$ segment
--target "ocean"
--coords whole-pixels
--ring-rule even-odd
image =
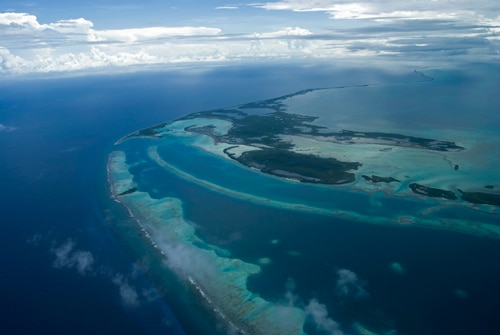
[[[60,334],[196,334],[225,333],[228,328],[207,311],[202,300],[185,280],[169,270],[162,255],[123,207],[111,198],[106,166],[115,141],[131,132],[195,112],[277,97],[308,88],[418,81],[420,75],[411,69],[389,74],[381,70],[353,70],[276,64],[262,67],[243,66],[203,68],[66,78],[14,79],[0,83],[0,125],[2,196],[1,242],[3,274],[0,278],[2,302],[2,333],[23,334],[41,333]],[[123,143],[135,182],[155,199],[168,197],[181,200],[183,220],[189,223],[199,240],[197,246],[217,250],[218,256],[258,265],[261,270],[248,278],[248,290],[274,305],[307,310],[305,331],[311,334],[322,333],[351,334],[363,327],[380,334],[496,334],[500,326],[495,311],[500,310],[499,267],[500,244],[498,240],[449,231],[379,225],[265,205],[215,191],[154,165],[143,150],[149,139]],[[191,151],[175,142],[163,155],[192,175],[224,185],[224,179],[214,174],[244,176],[234,164],[221,168],[207,153]],[[284,202],[304,197],[307,201],[325,201],[320,196],[313,200],[315,192],[302,185],[290,186],[298,193],[290,195],[274,177],[258,176],[253,183],[234,177],[224,186]],[[337,197],[350,210],[366,211],[371,198],[341,192]],[[388,215],[401,210],[400,206],[422,206],[418,203],[389,199],[386,203]],[[460,76],[460,88],[475,90],[477,76]],[[475,126],[485,126],[484,118],[494,107],[481,99],[482,115]],[[499,78],[492,75],[482,87],[481,96],[491,96],[483,91]]]

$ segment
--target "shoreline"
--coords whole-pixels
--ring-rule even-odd
[[[145,164],[132,171],[139,186],[118,182],[113,199],[126,209],[143,232],[147,243],[159,251],[170,271],[179,277],[202,303],[204,309],[238,334],[283,334],[281,330],[266,331],[273,322],[271,316],[260,312],[281,307],[275,302],[267,301],[248,290],[247,279],[263,269],[265,257],[246,263],[230,256],[229,251],[207,243],[196,236],[195,226],[184,219],[181,200],[190,199],[176,194],[176,187],[193,187],[202,194],[207,190],[251,204],[345,220],[342,224],[357,223],[393,227],[430,229],[500,240],[500,226],[496,224],[499,180],[485,168],[497,161],[490,153],[499,141],[496,135],[489,138],[484,133],[444,127],[443,134],[432,128],[420,128],[418,132],[391,131],[352,117],[346,121],[361,122],[360,131],[326,130],[313,116],[301,115],[297,112],[315,97],[306,95],[319,90],[303,90],[293,94],[230,108],[189,114],[185,117],[137,131],[121,138],[115,145],[140,137],[139,146],[131,145],[139,154],[130,153],[129,159]],[[342,185],[329,185],[313,174],[329,159],[360,164],[352,181]],[[202,264],[210,264],[210,269],[194,270],[175,258],[178,252],[189,254],[191,260],[199,259]],[[169,174],[165,182],[175,181],[173,192],[168,194],[169,184],[155,186],[157,172],[144,172],[153,167]],[[308,316],[299,308],[294,310],[298,326],[291,334],[303,334]],[[327,120],[332,100],[321,101],[307,112],[319,111]],[[295,154],[281,155],[278,163],[266,169],[265,162],[280,153],[273,150],[286,150]],[[311,154],[326,160],[308,165],[304,156]],[[283,169],[290,160],[298,160],[300,169]],[[416,70],[421,83],[435,79]],[[293,108],[297,114],[285,115],[290,102],[299,104]],[[235,167],[243,168],[270,179],[255,177]],[[335,124],[341,117],[333,115],[334,125],[341,127],[342,123]],[[361,326],[353,332],[363,333],[365,329]],[[315,93],[316,98],[325,96]],[[274,113],[271,118],[262,118]]]
[[[258,329],[265,329],[270,331],[265,334],[290,334],[303,335],[304,313],[299,308],[282,306],[267,301],[246,289],[246,281],[249,275],[255,274],[260,271],[260,266],[233,259],[220,256],[215,252],[218,248],[206,244],[195,236],[194,229],[183,220],[182,209],[173,209],[168,206],[179,206],[180,202],[166,199],[153,200],[147,196],[141,196],[139,191],[119,196],[117,192],[119,186],[115,177],[110,177],[112,196],[127,199],[134,196],[136,199],[127,200],[130,204],[118,199],[113,199],[124,207],[145,233],[146,237],[150,243],[164,258],[167,266],[183,281],[190,284],[191,288],[202,298],[206,305],[223,320],[228,323],[232,330],[236,330],[241,334],[259,334]],[[216,268],[207,272],[203,270],[186,267],[174,258],[179,250],[183,251],[195,257],[207,258],[206,263]],[[286,326],[286,333],[272,321],[279,309],[289,309],[288,313],[295,316],[296,324],[292,323]],[[148,210],[148,224],[144,225],[140,218],[141,204]],[[174,213],[175,217],[155,217],[156,207],[159,207],[162,213]],[[195,247],[191,244],[197,241],[212,249],[206,250]],[[110,156],[109,165],[117,164],[113,161],[117,154],[124,152],[114,151]],[[158,227],[154,228],[155,222],[171,227],[169,232],[165,234],[166,227]],[[218,282],[213,278],[207,281],[201,279],[207,277],[217,276]],[[219,267],[226,270],[221,272],[211,273]],[[236,320],[248,320],[244,325]],[[110,167],[110,175],[117,172]],[[139,201],[139,204],[130,205],[135,201]],[[134,206],[140,214],[135,214]],[[227,278],[221,280],[220,275]]]
[[[486,223],[469,222],[464,220],[450,219],[441,219],[438,221],[427,220],[421,217],[415,217],[411,215],[400,215],[391,219],[371,216],[367,217],[357,213],[333,208],[329,209],[308,206],[298,203],[294,204],[275,201],[265,198],[228,189],[197,178],[182,171],[164,161],[159,155],[156,150],[157,146],[150,146],[148,150],[148,155],[158,164],[164,168],[175,174],[179,177],[213,191],[246,201],[261,205],[322,215],[335,217],[358,222],[387,226],[412,227],[453,231],[487,238],[500,239],[500,227]],[[284,179],[276,176],[271,177],[282,180]],[[420,196],[415,198],[421,201]],[[368,192],[359,191],[365,194],[369,193]],[[296,183],[296,181],[288,181],[292,183]],[[467,208],[469,206],[458,205]],[[418,213],[424,215],[426,213]]]
[[[186,283],[192,293],[199,297],[205,310],[214,315],[223,322],[232,330],[240,334],[283,334],[279,331],[274,333],[256,331],[253,326],[248,328],[242,323],[236,321],[245,319],[239,315],[225,314],[227,309],[231,310],[231,306],[219,301],[217,297],[219,289],[203,285],[203,281],[196,278],[192,274],[177,270],[169,265],[169,271],[173,272],[181,282]],[[142,202],[129,207],[126,202],[135,201],[129,198],[139,195],[140,191],[118,195],[121,190],[132,186],[131,181],[125,181],[112,175],[117,172],[112,167],[116,151],[110,155],[107,167],[111,193],[113,200],[126,209],[132,219],[136,222],[150,246],[156,250],[162,258],[168,260],[171,256],[158,242],[157,237],[163,234],[145,226],[141,220],[141,215],[136,215],[132,207],[144,205],[149,214],[149,220],[154,219],[154,201],[149,204]],[[458,221],[440,222],[440,226],[433,225],[434,221],[430,222],[421,221],[417,217],[400,215],[391,221],[385,220],[379,222],[350,213],[334,210],[328,213],[324,212],[320,214],[353,221],[397,227],[422,227],[441,230],[450,230],[467,234],[471,234],[467,226]],[[255,204],[264,205],[318,214],[317,209],[298,204],[290,205],[283,207],[268,199],[261,199]],[[189,182],[193,182],[204,187],[214,190],[211,186],[201,182],[194,177],[173,167],[164,162],[162,166],[179,177]],[[496,236],[492,236],[492,232],[476,226],[474,235],[482,237],[500,238],[499,232],[495,232]],[[272,309],[274,304],[263,300],[259,296],[250,292],[245,294],[245,300],[257,298],[265,302],[266,307],[256,309],[261,311]],[[151,146],[148,151],[152,159],[159,158],[154,155],[155,146]],[[215,191],[228,195],[227,191],[222,188]],[[241,194],[237,192],[230,195],[240,198]],[[304,335],[303,330],[290,333]],[[300,323],[302,328],[305,323],[304,318]],[[211,260],[210,263],[219,264],[218,261]],[[255,199],[244,199],[253,202]],[[183,217],[180,211],[179,218]],[[269,320],[267,315],[264,320]],[[125,203],[122,199],[128,199]],[[213,283],[217,282],[214,277]],[[222,309],[218,306],[227,307]],[[178,229],[174,229],[175,234]],[[299,314],[304,313],[299,310]]]

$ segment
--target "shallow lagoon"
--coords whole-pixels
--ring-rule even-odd
[[[139,191],[116,198],[130,208],[157,247],[164,251],[170,268],[181,276],[194,279],[194,286],[202,292],[200,299],[215,303],[222,319],[235,327],[257,333],[272,323],[276,333],[301,333],[301,328],[308,333],[361,332],[360,327],[366,327],[377,333],[395,332],[399,334],[450,334],[478,332],[493,333],[491,307],[496,305],[492,295],[488,295],[485,288],[493,285],[480,286],[476,272],[493,274],[486,281],[499,277],[495,269],[495,259],[488,250],[494,250],[498,241],[448,232],[407,227],[411,225],[435,228],[438,221],[465,223],[466,227],[451,229],[477,234],[477,223],[489,224],[494,231],[499,218],[494,208],[457,205],[441,200],[427,198],[374,186],[357,191],[345,186],[336,188],[298,183],[258,173],[219,155],[212,155],[213,147],[204,135],[169,136],[168,131],[163,139],[132,139],[121,144],[115,157],[121,157],[118,165],[111,164],[111,180],[115,180],[115,195],[137,185]],[[173,206],[179,230],[161,232],[149,224],[162,225],[155,206],[160,204],[165,198]],[[221,297],[221,291],[235,286],[240,295],[230,302]],[[202,283],[200,265],[213,267],[208,272],[210,284]],[[251,302],[242,314],[228,315],[243,301]],[[171,244],[180,243],[190,251],[184,254],[171,251]],[[231,271],[238,277],[227,277],[227,263],[239,262],[239,266]],[[404,83],[402,87],[436,85],[437,80],[412,84]],[[480,175],[491,183],[498,185],[498,175]],[[446,126],[443,133],[425,128],[424,134],[451,134]],[[199,256],[203,261],[194,261],[200,253],[209,252],[210,256]],[[122,171],[127,177],[115,176],[116,171]],[[187,268],[179,269],[178,262],[186,263]],[[286,327],[276,320],[287,319]],[[388,84],[386,95],[395,88]],[[126,180],[121,187],[116,182]],[[377,85],[378,92],[385,88]],[[460,138],[461,143],[470,138]],[[494,161],[496,155],[487,158]],[[163,219],[170,222],[171,216]]]

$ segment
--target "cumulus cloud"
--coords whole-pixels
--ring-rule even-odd
[[[447,46],[451,42],[468,37],[470,44],[451,46],[454,50],[448,53],[436,48],[420,49],[421,55],[426,54],[437,56],[445,54],[457,54],[456,50],[460,49],[461,53],[484,54],[497,54],[500,49],[497,39],[500,22],[497,14],[500,10],[500,4],[485,0],[473,1],[468,0],[446,1],[435,1],[431,0],[408,3],[394,0],[377,0],[368,2],[340,0],[317,0],[313,1],[297,0],[285,0],[281,1],[258,3],[251,6],[273,11],[316,12],[324,12],[332,20],[331,29],[332,44],[338,46],[343,40],[346,48],[352,52],[364,50],[366,54],[388,54],[411,55],[418,45],[426,44],[428,39],[434,42],[441,42],[440,47]],[[347,20],[357,20],[362,23],[354,29],[343,23]]]
[[[122,275],[118,274],[112,278],[112,282],[118,287],[120,296],[123,304],[127,307],[135,307],[139,306],[139,295],[136,289],[129,284],[129,280]]]
[[[115,271],[112,267],[97,264],[93,255],[90,251],[84,250],[77,247],[77,243],[72,239],[68,239],[60,244],[53,240],[54,232],[49,232],[45,234],[35,234],[27,239],[26,243],[34,247],[41,247],[45,243],[50,243],[52,247],[48,250],[53,257],[52,266],[57,269],[71,269],[82,275],[89,276],[95,276],[111,282],[116,288],[122,304],[126,308],[137,308],[143,305],[156,301],[160,296],[157,290],[151,287],[145,287],[140,284],[143,274],[142,269],[147,265],[142,262],[134,264],[130,272],[123,273]]]
[[[288,278],[285,287],[285,304],[281,304],[276,322],[281,322],[285,323],[291,315],[292,308],[299,308],[303,309],[306,320],[306,324],[314,328],[323,334],[336,335],[342,335],[346,334],[342,330],[339,324],[328,315],[328,311],[326,305],[322,304],[316,299],[311,299],[307,305],[303,302],[295,292],[297,285],[293,278]]]
[[[161,246],[167,257],[167,265],[174,270],[182,273],[185,275],[194,277],[199,281],[208,280],[216,277],[218,271],[212,263],[207,255],[194,246],[182,244],[172,244],[174,245],[165,244]]]
[[[296,286],[296,282],[292,278],[288,278],[286,284],[285,288],[286,290],[285,297],[286,305],[290,307],[295,306],[299,303],[299,299],[297,295],[295,294]]]
[[[194,27],[153,27],[137,29],[107,30],[95,30],[91,22],[84,20],[67,20],[45,25],[39,24],[35,16],[22,14],[4,16],[0,24],[0,29],[9,32],[0,37],[0,59],[1,69],[5,72],[43,72],[80,70],[92,68],[149,64],[220,61],[253,57],[289,57],[291,52],[299,50],[289,41],[290,37],[300,38],[312,34],[309,30],[298,27],[281,29],[277,31],[229,38],[221,35],[220,28]],[[254,45],[254,39],[269,39],[259,44],[257,49]],[[48,31],[57,32],[60,36],[54,41]],[[279,38],[287,38],[287,43],[280,42]],[[21,30],[21,26],[30,28]],[[17,25],[10,24],[17,21]]]
[[[110,69],[134,65],[171,64],[197,62],[220,62],[263,59],[301,59],[305,58],[326,59],[363,59],[377,57],[392,60],[396,57],[409,60],[438,59],[451,55],[463,55],[458,57],[496,57],[500,52],[500,15],[500,3],[484,0],[431,1],[427,0],[408,3],[394,0],[357,1],[337,0],[281,0],[246,5],[259,9],[268,22],[276,22],[273,18],[277,11],[295,11],[296,24],[279,28],[273,25],[248,26],[241,25],[237,18],[225,18],[224,31],[218,27],[192,26],[154,26],[138,28],[128,27],[121,29],[99,29],[98,24],[83,18],[62,18],[53,22],[42,23],[35,15],[27,13],[0,13],[0,73],[21,73],[75,71],[106,68]],[[324,20],[310,21],[309,12],[325,12]],[[243,5],[218,6],[217,10],[234,10]],[[359,21],[352,25],[345,21]],[[233,31],[231,24],[238,28]]]
[[[320,304],[317,299],[312,299],[309,303],[305,308],[306,315],[312,320],[316,328],[321,331],[327,334],[332,335],[344,335],[344,333],[339,327],[338,323],[328,316],[328,312],[326,307],[324,304]]]
[[[56,268],[72,268],[77,270],[81,274],[88,274],[92,272],[94,263],[94,258],[91,252],[77,249],[75,247],[76,245],[74,241],[69,239],[59,246],[54,248],[51,250],[55,258],[52,264]]]
[[[220,56],[215,53],[212,47],[205,47],[205,39],[218,36],[221,32],[220,28],[187,26],[175,27],[167,27],[163,26],[106,30],[95,29],[94,23],[84,18],[72,19],[64,19],[48,23],[40,23],[35,15],[24,13],[0,13],[0,72],[12,72],[16,73],[70,71],[107,67],[120,67],[132,65],[170,63],[181,61],[209,61]],[[193,42],[192,37],[197,37],[203,41]],[[182,38],[190,39],[188,43],[183,43]]]
[[[22,27],[37,30],[42,30],[46,26],[39,24],[36,16],[25,13],[0,13],[0,25],[8,26],[12,28],[17,28]]]
[[[350,270],[346,269],[341,269],[337,271],[337,278],[335,291],[338,296],[359,299],[368,297],[368,292],[364,289],[365,282],[359,279],[356,273]]]
[[[146,28],[129,29],[113,30],[94,30],[89,33],[89,41],[114,41],[131,43],[142,41],[162,39],[170,37],[204,36],[212,36],[217,35],[222,31],[218,28],[198,27],[150,27]]]
[[[498,13],[499,5],[487,0],[479,0],[475,1],[465,0],[445,1],[427,0],[409,3],[396,0],[376,0],[368,2],[364,1],[340,0],[282,0],[282,1],[258,3],[251,5],[256,7],[268,10],[286,10],[300,12],[324,12],[330,14],[333,19],[363,19],[408,18],[422,19],[437,18],[456,18],[470,13],[487,16],[496,15],[491,13]]]
[[[305,29],[298,27],[292,28],[294,27],[286,27],[288,28],[281,29],[277,31],[265,33],[258,33],[254,35],[255,37],[266,38],[274,38],[288,36],[305,36],[312,35],[312,32],[307,29]]]

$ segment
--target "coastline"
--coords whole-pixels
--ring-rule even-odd
[[[302,329],[305,319],[304,311],[298,308],[271,303],[248,291],[246,284],[248,276],[260,272],[260,266],[222,256],[217,247],[209,245],[196,237],[193,227],[183,220],[181,205],[177,199],[152,199],[145,193],[138,191],[118,196],[125,189],[132,185],[132,175],[126,176],[124,158],[124,153],[120,151],[114,151],[110,156],[108,168],[110,179],[112,194],[116,201],[126,208],[131,216],[141,228],[152,247],[159,251],[164,258],[167,267],[190,285],[221,320],[225,320],[230,328],[242,334],[261,334],[265,328],[265,334],[304,334]],[[287,325],[282,324],[278,319],[284,313],[290,316]],[[180,259],[178,255],[189,256],[194,263],[186,264],[184,259]],[[204,245],[203,249],[197,248],[194,244]],[[208,264],[208,267],[200,267],[201,264]],[[240,320],[245,320],[244,325]]]
[[[248,203],[296,212],[330,217],[344,221],[402,228],[409,227],[448,231],[499,240],[500,226],[494,223],[499,211],[494,204],[480,203],[485,199],[497,202],[498,180],[493,174],[481,173],[494,159],[488,152],[497,141],[496,134],[489,139],[486,132],[468,133],[462,130],[448,129],[441,133],[423,130],[415,136],[410,132],[405,138],[388,133],[350,132],[343,138],[340,130],[331,138],[310,136],[302,132],[314,132],[319,125],[315,120],[311,127],[299,122],[299,130],[286,131],[275,136],[259,133],[239,141],[230,131],[236,124],[235,119],[242,117],[241,111],[256,109],[259,117],[268,109],[280,112],[289,96],[299,100],[310,94],[307,90],[301,93],[207,113],[193,113],[186,117],[129,134],[118,141],[117,145],[131,139],[141,138],[139,146],[132,145],[136,153],[131,152],[133,162],[140,162],[148,169],[164,170],[179,185],[172,186],[207,190]],[[231,257],[229,251],[207,243],[196,236],[195,225],[205,222],[203,217],[194,223],[186,222],[182,209],[185,194],[177,198],[174,190],[166,196],[169,185],[164,188],[154,186],[155,174],[142,178],[143,169],[132,174],[141,188],[131,182],[117,183],[113,199],[122,205],[137,222],[151,246],[158,250],[170,270],[183,280],[204,307],[235,332],[243,334],[274,333],[303,334],[309,316],[300,307],[289,310],[297,326],[289,332],[269,328],[282,305],[264,299],[248,290],[247,281],[249,277],[274,267],[274,258],[250,258],[250,264]],[[361,163],[356,171],[356,178],[345,184],[333,186],[321,183],[321,179],[278,167],[265,171],[265,164],[244,163],[239,160],[245,153],[272,150],[274,145],[297,154],[314,155],[318,157],[340,159],[344,162]],[[188,268],[174,258],[180,253],[190,256],[191,260],[200,259],[202,264],[211,264],[211,268],[200,271]],[[254,178],[235,171],[240,169],[261,177]],[[421,140],[429,148],[407,143]],[[284,186],[288,193],[277,191],[281,186],[294,184],[297,188]],[[247,186],[252,183],[265,189],[261,190]],[[383,139],[384,134],[394,135],[389,140]],[[320,191],[310,199],[313,190]],[[311,120],[312,115],[307,117],[297,120]],[[360,327],[353,332],[364,333]],[[331,201],[328,205],[321,197]],[[445,139],[436,142],[433,138]]]
[[[496,239],[500,239],[500,226],[493,225],[485,223],[469,222],[465,220],[451,219],[437,221],[425,218],[425,215],[432,212],[427,210],[417,217],[410,214],[400,215],[392,218],[372,216],[364,216],[359,213],[333,208],[325,209],[327,208],[313,207],[298,203],[287,203],[274,200],[236,191],[202,180],[179,169],[166,162],[158,155],[156,146],[151,146],[148,150],[148,155],[159,165],[187,181],[191,182],[219,193],[256,204],[295,211],[303,212],[335,217],[353,221],[386,226],[415,227],[454,231],[473,235],[481,237],[486,237]],[[273,178],[284,179],[276,176],[270,176]],[[296,181],[290,180],[291,183],[297,183]]]

